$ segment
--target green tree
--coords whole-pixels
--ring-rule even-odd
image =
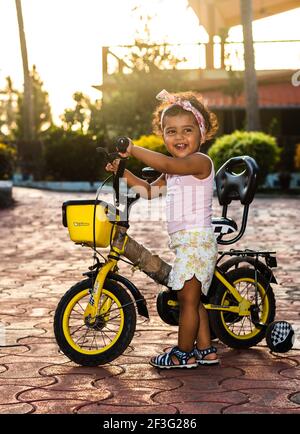
[[[127,52],[122,58],[123,66],[122,71],[119,71],[109,76],[108,82],[103,84],[103,106],[101,110],[108,134],[111,138],[121,135],[127,135],[135,139],[144,134],[151,134],[151,115],[157,103],[155,99],[156,94],[164,88],[173,91],[182,90],[181,85],[173,71],[180,62],[185,61],[173,54],[170,46],[165,43],[153,43],[151,40],[151,23],[152,17],[141,15],[139,18],[141,26],[141,30],[137,32],[134,45],[128,48]]]
[[[240,96],[244,89],[244,81],[242,73],[239,71],[233,71],[230,65],[227,70],[228,78],[227,84],[224,86],[223,91],[224,94],[230,96],[231,100],[232,129],[235,130],[237,126],[236,117],[236,105],[238,97]]]
[[[44,90],[43,86],[44,84],[34,64],[32,70],[30,73],[30,77],[32,85],[33,114],[33,125],[34,133],[33,135],[36,140],[39,137],[40,133],[44,131],[50,127],[52,123],[51,109],[50,105],[48,92]],[[19,99],[19,108],[18,128],[17,137],[22,140],[26,139],[25,138],[24,133],[24,125],[23,106],[25,102],[24,98],[24,94],[20,94]]]
[[[13,83],[9,75],[6,79],[6,85],[4,89],[0,91],[0,136],[5,140],[14,140],[17,127],[17,122],[19,111],[18,100],[19,96],[19,92],[14,88]]]
[[[43,152],[41,139],[43,132],[50,128],[52,124],[51,110],[47,91],[43,90],[43,82],[40,77],[35,66],[34,65],[30,75],[32,93],[33,121],[31,139],[25,134],[26,130],[26,119],[24,116],[24,107],[25,101],[23,92],[20,94],[18,103],[19,105],[19,113],[17,121],[17,126],[16,135],[18,151],[18,164],[20,169],[24,176],[32,175],[36,179],[41,179],[43,171]]]
[[[105,128],[101,106],[102,104],[100,100],[93,102],[89,96],[85,95],[82,92],[78,91],[73,94],[74,108],[67,108],[64,112],[64,114],[60,116],[63,124],[63,128],[68,131],[79,131],[90,134],[94,136],[103,143],[105,132]]]
[[[134,11],[137,12],[139,24],[140,24],[137,28],[134,43],[129,49],[122,60],[124,61],[125,69],[128,68],[130,72],[142,72],[151,73],[163,70],[164,69],[175,69],[179,62],[185,62],[186,58],[180,58],[173,53],[170,44],[165,42],[159,43],[152,42],[152,29],[155,16],[144,15],[144,14],[140,12],[139,8],[134,8]]]
[[[101,100],[97,100],[94,102],[89,101],[90,118],[89,119],[88,133],[89,133],[97,137],[98,140],[102,141],[103,144],[104,142],[104,137],[106,137],[106,127],[104,121],[103,114],[101,110],[102,106],[102,102]]]
[[[64,114],[60,117],[63,123],[63,127],[67,130],[78,130],[78,129],[82,132],[87,130],[89,124],[91,111],[90,106],[91,103],[89,97],[85,96],[83,93],[78,91],[73,94],[73,99],[75,103],[75,108],[67,108],[64,112]]]
[[[155,97],[164,87],[173,91],[179,90],[179,82],[167,71],[157,71],[150,73],[143,71],[135,71],[130,74],[118,74],[113,77],[114,79],[116,91],[110,95],[109,100],[104,103],[101,111],[103,118],[109,137],[113,138],[120,135],[126,135],[133,138],[137,138],[144,134],[150,134],[152,130],[151,123],[151,115],[157,103]]]

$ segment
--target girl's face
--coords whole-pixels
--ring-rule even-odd
[[[192,154],[199,150],[200,140],[201,139],[199,126],[193,114],[187,112],[187,113],[175,115],[176,116],[165,115],[163,121],[164,125],[163,130],[163,136],[167,150],[173,157],[182,158]]]

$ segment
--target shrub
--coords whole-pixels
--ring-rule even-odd
[[[66,131],[61,128],[54,128],[48,132],[43,141],[44,145],[45,172],[44,176],[49,180],[64,181],[86,181],[93,182],[103,178],[104,174],[104,166],[103,158],[100,154],[96,152],[96,147],[100,145],[94,139],[91,135],[82,133],[78,131]]]
[[[16,155],[17,155],[16,151],[12,146],[2,143],[0,143],[0,179],[5,180],[12,178],[13,173],[14,171],[16,160]]]
[[[263,184],[266,175],[272,171],[279,160],[280,151],[275,138],[262,132],[254,132],[236,131],[229,135],[225,135],[217,139],[208,151],[208,154],[214,162],[216,171],[229,159],[232,157],[247,155],[255,159],[259,167],[259,177],[258,175],[259,184]]]
[[[297,144],[295,148],[294,165],[296,170],[300,170],[300,143],[298,144]]]
[[[162,138],[158,136],[154,135],[143,135],[138,139],[133,141],[134,144],[153,151],[162,153],[167,155],[167,151]],[[141,176],[141,171],[146,165],[133,157],[128,160],[126,167],[138,176]]]

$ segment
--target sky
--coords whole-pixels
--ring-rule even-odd
[[[154,38],[174,43],[192,43],[206,38],[206,31],[198,24],[198,19],[190,8],[187,9],[187,0],[22,0],[23,15],[29,62],[30,67],[35,64],[44,84],[44,88],[49,94],[54,120],[58,122],[58,116],[63,113],[64,109],[72,106],[72,96],[75,91],[81,91],[94,99],[99,98],[100,93],[91,86],[101,83],[101,46],[127,44],[133,43],[137,21],[137,13],[131,12],[134,6],[141,5],[141,10],[151,15],[156,12]],[[0,0],[0,88],[4,86],[5,77],[11,76],[16,88],[22,89],[23,79],[23,72],[15,4],[15,0]],[[253,22],[254,40],[291,39],[300,39],[300,8],[281,14]],[[300,69],[300,50],[298,44],[298,50],[285,48],[282,54],[277,51],[272,52],[270,47],[265,51],[260,52],[260,62],[273,62],[276,58],[277,66]],[[230,35],[233,40],[242,40],[241,25],[231,29]]]

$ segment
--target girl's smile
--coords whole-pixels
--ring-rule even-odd
[[[182,158],[192,154],[199,150],[200,138],[200,132],[198,124],[193,114],[191,113],[184,114],[181,114],[174,116],[165,115],[164,122],[163,136],[167,149],[172,156]]]

